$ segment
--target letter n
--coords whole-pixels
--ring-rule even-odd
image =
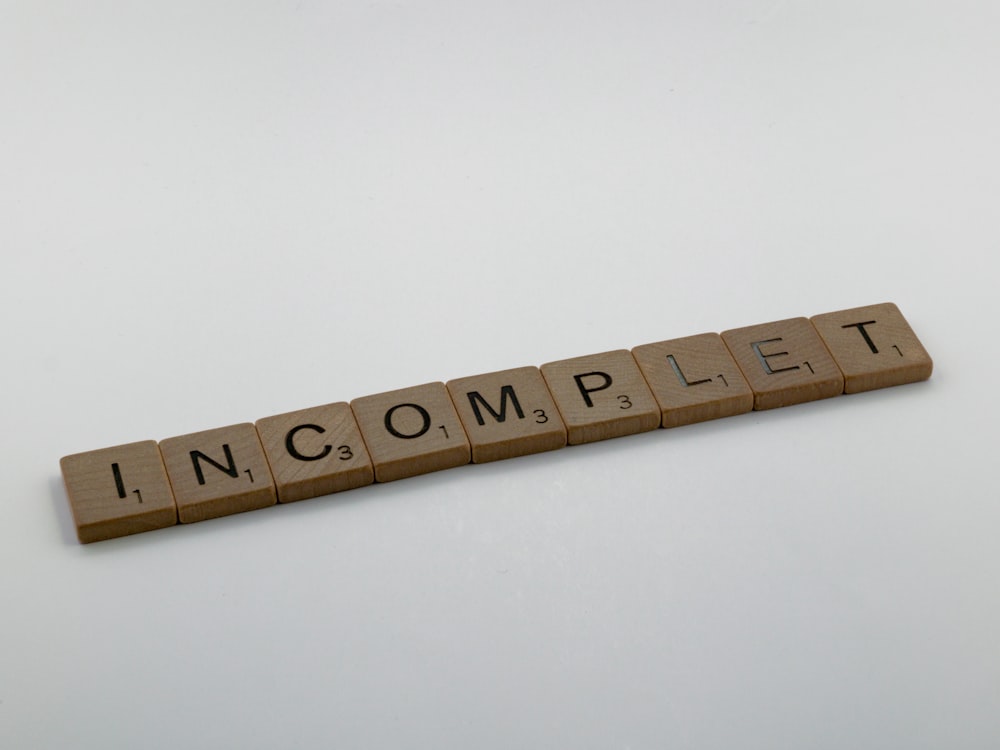
[[[223,444],[222,448],[226,456],[227,466],[217,462],[203,453],[196,450],[190,451],[190,456],[192,460],[199,485],[206,484],[200,461],[203,460],[225,473],[234,478],[238,478],[239,474],[233,458],[229,444]]]

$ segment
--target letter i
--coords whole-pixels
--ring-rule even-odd
[[[125,499],[127,496],[121,472],[118,463],[112,463],[111,467],[114,476],[116,488],[120,499]]]

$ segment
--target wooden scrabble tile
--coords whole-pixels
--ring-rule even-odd
[[[88,543],[175,525],[178,519],[172,491],[156,441],[149,440],[67,456],[61,459],[60,464],[80,543]]]
[[[761,410],[785,406],[840,395],[843,391],[843,376],[819,336],[806,318],[794,318],[725,331],[721,335],[755,394],[754,409]]]
[[[446,385],[470,441],[473,463],[481,463],[557,449],[565,446],[567,441],[566,429],[538,368],[534,367],[524,367],[451,380]]]
[[[243,423],[161,440],[160,448],[174,494],[181,523],[191,523],[230,514],[266,507],[276,503],[275,486],[257,433],[252,424]]]
[[[345,401],[264,418],[256,422],[256,427],[275,482],[279,502],[284,503],[320,496],[364,486],[374,482],[373,466],[350,407]]]
[[[846,393],[853,393],[924,380],[930,377],[933,365],[930,357],[895,304],[885,303],[817,315],[810,319],[844,374]]]
[[[660,410],[635,361],[628,350],[612,351],[548,363],[541,366],[541,372],[567,427],[569,445],[581,444],[656,429],[660,423]]]
[[[754,394],[719,335],[714,332],[643,345],[631,350],[661,410],[663,427],[672,427],[749,412],[753,409]]]
[[[470,463],[470,445],[450,397],[443,383],[436,382],[354,399],[350,404],[371,456],[377,481],[386,482]]]

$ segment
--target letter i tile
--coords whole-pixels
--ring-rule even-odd
[[[243,423],[166,439],[160,442],[160,448],[174,493],[181,523],[190,523],[269,506],[276,503],[276,489],[258,435],[252,424]]]
[[[60,464],[80,543],[88,543],[171,526],[177,524],[177,511],[160,452],[155,441],[149,440],[67,456],[61,459]]]
[[[372,459],[376,481],[386,482],[463,465],[470,462],[470,445],[446,388],[442,381],[354,399],[350,404]]]
[[[845,393],[854,393],[924,380],[930,377],[933,367],[932,360],[895,304],[885,303],[812,316],[811,321],[833,356],[845,376]]]

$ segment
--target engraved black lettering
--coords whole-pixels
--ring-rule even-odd
[[[322,459],[329,455],[332,450],[332,446],[326,444],[319,453],[314,455],[306,455],[302,453],[295,447],[294,440],[296,434],[303,430],[312,430],[321,434],[326,430],[320,426],[313,424],[302,424],[291,429],[286,435],[285,442],[286,451],[294,458],[301,461],[313,461]]]
[[[845,329],[853,327],[857,328],[873,354],[878,354],[879,351],[865,328],[866,325],[873,325],[877,323],[874,320],[840,326]]]
[[[467,394],[470,404],[479,425],[484,426],[485,420],[480,409],[481,404],[497,422],[505,422],[506,418],[507,403],[509,398],[519,419],[524,419],[524,414],[512,385],[503,385],[501,389],[501,397],[499,411],[495,410],[482,396],[478,391],[472,391]]]
[[[892,345],[895,350],[896,348],[896,350],[900,357],[904,356],[898,346],[898,345],[893,344],[895,345]]]
[[[238,478],[239,473],[235,464],[229,444],[223,444],[222,448],[226,457],[227,464],[225,466],[199,451],[195,450],[190,452],[190,456],[192,460],[195,472],[199,485],[206,484],[200,461],[205,461],[233,478]]]
[[[682,371],[673,355],[667,355],[666,357],[678,379],[684,387],[688,387],[711,382],[711,378],[707,378],[689,382]]]
[[[143,502],[141,493],[139,489],[135,489],[134,491],[133,489],[133,493],[137,495],[138,501],[140,504]]]
[[[728,383],[724,375],[725,374],[719,373],[718,376],[723,383],[725,387],[728,387]]]
[[[422,407],[416,404],[408,403],[395,405],[387,411],[385,415],[384,422],[386,430],[394,436],[403,439],[415,439],[427,433],[431,426],[431,419],[429,413]],[[417,431],[411,434],[405,434],[396,429],[393,424],[393,416],[398,409],[409,408],[415,410],[420,416],[422,420],[422,425]]]
[[[540,409],[537,409],[532,412],[536,415],[536,423],[541,424],[547,423],[549,418],[547,416],[544,410]]]
[[[803,364],[809,369],[810,373],[815,374],[815,371],[809,361],[804,361]]]
[[[628,396],[629,395],[620,395],[616,398],[621,404],[619,409],[630,409],[633,405]]]
[[[574,375],[574,379],[587,407],[591,409],[594,405],[592,400],[589,394],[609,388],[613,381],[610,375],[606,373],[597,371],[582,374]],[[603,384],[591,388],[587,388],[582,381],[586,378],[596,377],[601,378]]]
[[[251,469],[247,468],[245,471],[249,478],[249,480],[252,484],[254,482],[253,475]]]
[[[771,343],[783,341],[781,337],[771,339],[754,342],[750,345],[758,358],[766,374],[768,375],[787,371],[793,371],[801,368],[797,365],[780,368],[772,368],[768,360],[769,358],[788,355],[788,351],[774,352],[765,355],[761,350],[761,345]]]
[[[440,428],[443,432],[446,439],[449,438],[449,434],[446,428],[447,427],[443,425],[439,425],[439,430]]]
[[[127,496],[121,471],[118,463],[112,463],[111,467],[114,476],[116,488],[120,499],[126,498]]]
[[[339,460],[349,460],[354,457],[351,447],[347,445],[340,445],[337,450],[340,452]]]

